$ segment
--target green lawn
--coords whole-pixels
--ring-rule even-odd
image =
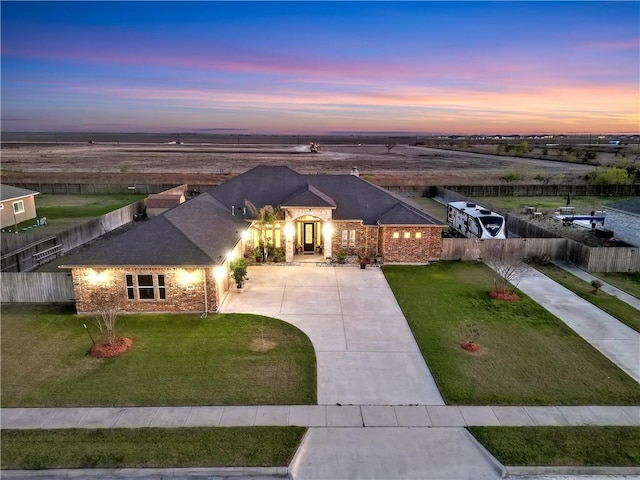
[[[306,430],[302,427],[233,427],[229,428],[180,428],[108,429],[28,430],[2,430],[1,469],[106,468],[150,468],[236,466],[246,467],[269,466],[288,466]]]
[[[97,217],[144,199],[148,195],[136,194],[83,195],[65,195],[43,194],[35,197],[38,217],[47,217],[48,220],[68,219],[82,217]]]
[[[428,266],[385,266],[383,271],[406,317],[418,344],[446,402],[450,404],[485,405],[523,405],[638,404],[640,400],[640,385],[555,317],[523,294],[518,302],[503,302],[490,299],[487,293],[492,289],[494,272],[480,262],[439,262]],[[479,331],[480,352],[471,354],[460,348],[470,321]]]
[[[517,466],[617,466],[621,467],[640,466],[640,427],[565,427],[469,427],[470,432],[504,465]]]
[[[316,368],[315,353],[308,337],[292,325],[272,318],[242,314],[215,314],[201,320],[198,315],[144,314],[123,316],[118,320],[117,335],[133,338],[134,344],[129,351],[117,357],[98,360],[86,355],[92,343],[82,325],[90,321],[89,317],[79,317],[59,307],[3,306],[1,320],[2,406],[77,406],[311,404],[316,403]],[[255,340],[273,342],[274,348],[263,352],[251,346]]]
[[[548,265],[544,266],[536,265],[531,265],[546,275],[581,297],[595,305],[635,330],[640,332],[640,312],[632,306],[600,290],[597,294],[593,294],[593,288],[591,284],[554,265]]]
[[[638,298],[640,298],[640,271],[635,273],[594,273],[593,275],[625,292]]]
[[[549,196],[521,197],[508,196],[494,197],[483,197],[476,199],[483,205],[491,207],[507,213],[517,213],[521,212],[524,206],[530,206],[537,207],[542,211],[553,212],[566,205],[567,201],[567,195],[555,197]],[[591,196],[571,196],[569,205],[575,207],[578,213],[588,213],[593,210],[600,210],[607,205],[629,198],[630,197],[607,196],[603,197]]]

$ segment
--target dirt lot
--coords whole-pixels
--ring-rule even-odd
[[[419,146],[397,145],[390,150],[383,144],[322,145],[319,154],[310,153],[308,144],[256,144],[238,145],[205,143],[164,144],[150,143],[2,143],[2,182],[7,183],[17,182],[42,183],[167,183],[214,184],[258,165],[287,165],[302,173],[333,173],[348,172],[355,165],[366,178],[381,185],[491,184],[499,182],[506,171],[515,170],[524,175],[526,184],[538,181],[565,182],[579,182],[596,167],[562,162],[444,150]]]

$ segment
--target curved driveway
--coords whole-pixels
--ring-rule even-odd
[[[249,268],[249,279],[240,295],[233,288],[223,302],[220,311],[224,313],[238,312],[259,314],[274,317],[295,325],[308,335],[316,351],[318,375],[318,404],[395,405],[417,404],[424,405],[444,405],[443,400],[416,343],[404,316],[380,269],[376,268],[296,266],[256,266]]]

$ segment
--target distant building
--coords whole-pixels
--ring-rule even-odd
[[[640,248],[640,197],[635,197],[630,199],[615,203],[607,207],[605,223],[605,227],[609,230],[613,231],[615,238]]]
[[[0,195],[1,199],[0,208],[0,228],[10,227],[31,219],[36,218],[35,195],[39,195],[39,192],[29,190],[9,185],[0,184]]]

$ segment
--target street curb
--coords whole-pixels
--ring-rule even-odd
[[[0,470],[0,474],[3,479],[22,479],[39,480],[62,479],[82,479],[86,478],[95,479],[167,479],[173,478],[186,479],[252,479],[258,480],[263,479],[289,479],[288,467],[223,467],[201,468],[194,467],[192,468],[144,468],[98,469],[56,469],[34,470]]]
[[[640,466],[634,467],[609,467],[595,466],[591,467],[583,466],[505,466],[506,473],[506,477],[517,476],[542,475],[547,475],[551,476],[556,475],[640,475]]]

